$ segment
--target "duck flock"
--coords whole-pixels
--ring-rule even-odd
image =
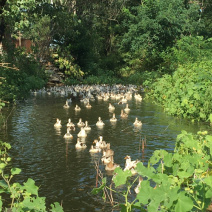
[[[106,101],[115,100],[120,105],[124,105],[125,108],[121,110],[121,114],[115,114],[115,107],[112,103],[108,103],[108,109],[112,114],[112,118],[110,118],[111,124],[118,122],[116,115],[123,119],[129,117],[130,109],[128,103],[133,97],[138,101],[142,101],[142,97],[139,93],[140,91],[138,87],[134,85],[127,85],[129,86],[121,85],[74,85],[72,86],[68,86],[44,88],[40,90],[32,92],[35,96],[38,93],[47,93],[48,95],[53,94],[62,96],[66,97],[66,101],[64,105],[60,105],[66,109],[70,108],[70,105],[73,104],[73,100],[76,99],[85,104],[85,108],[81,108],[78,104],[74,104],[74,111],[80,111],[86,108],[91,110],[92,106],[91,102],[96,99]],[[92,144],[89,148],[89,152],[93,154],[102,152],[102,156],[101,161],[105,165],[105,171],[113,171],[119,165],[114,162],[114,152],[111,148],[111,144],[104,141],[103,136],[100,136],[94,140]],[[86,135],[92,130],[88,123],[88,120],[83,121],[80,117],[78,123],[74,124],[70,117],[66,123],[67,130],[64,136],[65,139],[73,139],[72,130],[73,132],[77,126],[80,130],[77,136],[77,140],[75,146],[77,150],[88,148],[85,142]],[[136,164],[139,162],[138,160],[132,161],[130,156],[128,155],[125,157],[126,161],[124,170],[131,170],[132,174],[136,173],[135,168]],[[101,117],[99,117],[95,125],[99,128],[103,128],[105,124]],[[61,121],[58,117],[54,123],[54,127],[58,129],[62,127]],[[134,123],[133,122],[134,127],[142,127],[142,123],[136,116]]]

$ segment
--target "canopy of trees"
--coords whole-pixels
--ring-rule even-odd
[[[20,69],[33,81],[33,88],[39,87],[44,85],[43,72],[35,62],[50,61],[64,73],[67,79],[74,80],[81,80],[90,77],[90,82],[95,82],[92,77],[108,77],[120,79],[128,79],[128,82],[134,82],[143,83],[145,76],[155,73],[172,73],[181,65],[186,61],[196,61],[196,58],[210,57],[211,53],[207,45],[200,45],[199,41],[203,40],[211,44],[212,30],[212,0],[201,1],[175,0],[160,0],[156,1],[150,0],[135,1],[125,0],[90,0],[86,1],[80,0],[12,0],[14,1],[1,0],[0,19],[0,39],[5,47],[5,52],[4,56],[0,56],[2,60]],[[14,49],[12,43],[12,39],[20,39],[20,37],[30,39],[33,43],[32,50],[30,56],[25,54],[23,50]],[[28,71],[24,71],[26,68],[22,64],[27,64]],[[38,83],[38,78],[42,78],[42,82]],[[38,72],[33,69],[39,68]],[[6,77],[4,70],[3,77]],[[23,79],[20,76],[20,83]],[[142,77],[141,81],[138,76]]]
[[[147,0],[142,1],[116,0],[100,0],[102,1],[91,0],[87,1],[77,0],[64,1],[60,0],[23,0],[7,1],[5,0],[1,2],[1,34],[1,38],[9,36],[16,38],[21,34],[23,37],[31,39],[35,44],[34,52],[39,58],[46,59],[50,56],[49,51],[50,47],[56,46],[60,57],[64,59],[66,57],[72,65],[77,64],[84,73],[96,75],[104,73],[112,73],[116,75],[129,75],[137,71],[141,72],[147,70],[157,70],[164,61],[162,52],[168,52],[176,43],[180,39],[185,36],[203,36],[207,38],[211,37],[212,17],[211,11],[212,4],[211,0],[204,1],[170,0],[159,1]],[[68,73],[72,76],[74,69]]]

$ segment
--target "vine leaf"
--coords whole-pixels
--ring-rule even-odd
[[[120,167],[118,167],[114,170],[115,176],[114,175],[113,180],[115,184],[116,188],[117,187],[126,183],[127,179],[127,178],[132,176],[132,174],[130,170],[123,171]]]
[[[204,182],[212,188],[212,176],[210,176],[206,178],[205,177]]]
[[[23,205],[25,209],[24,212],[27,208],[27,210],[34,211],[46,211],[45,201],[45,197],[29,198],[30,197],[26,198],[25,198],[23,202]]]
[[[181,192],[180,194],[179,192],[178,198],[177,205],[176,203],[175,210],[176,212],[180,212],[191,211],[191,210],[193,207],[193,201],[187,196],[185,196],[185,192]]]
[[[26,189],[27,192],[31,194],[33,194],[37,196],[38,196],[38,188],[35,184],[35,181],[30,178],[29,178],[25,184],[24,182],[24,187],[22,188]]]
[[[0,180],[0,187],[4,189],[7,189],[8,187],[7,183],[3,180]]]
[[[63,212],[63,209],[61,205],[57,202],[53,203],[55,204],[51,204],[52,209],[49,211],[54,212]]]
[[[140,190],[139,193],[138,193],[136,198],[138,199],[140,205],[140,203],[141,203],[145,205],[147,204],[150,198],[150,195],[153,189],[150,185],[150,182],[147,180],[145,180],[141,182]]]
[[[11,174],[14,175],[20,174],[21,170],[22,169],[16,168],[12,168],[11,170]]]
[[[136,167],[136,169],[139,175],[140,174],[141,176],[145,176],[149,178],[153,178],[155,174],[154,175],[155,170],[154,167],[151,167],[147,168],[142,164],[144,163],[139,162]]]

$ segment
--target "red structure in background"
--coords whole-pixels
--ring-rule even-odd
[[[24,47],[25,48],[27,53],[30,53],[31,52],[31,48],[33,44],[31,40],[22,38],[20,38],[13,41],[15,43],[15,47],[17,48],[20,47]]]
[[[9,41],[13,43],[14,43],[15,47],[16,48],[21,47],[25,48],[26,52],[27,53],[31,53],[32,51],[31,47],[33,46],[33,42],[29,39],[27,39],[19,37],[18,39],[14,39],[10,38],[6,40]],[[3,42],[0,42],[0,54],[4,53],[3,52],[3,50],[6,50],[6,48],[3,44]]]

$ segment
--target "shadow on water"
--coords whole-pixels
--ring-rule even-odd
[[[199,124],[195,124],[166,115],[161,108],[145,100],[137,102],[134,98],[128,102],[130,110],[128,118],[121,118],[120,114],[125,105],[118,105],[116,100],[111,100],[107,101],[97,100],[90,102],[93,108],[87,109],[84,104],[78,101],[73,101],[68,109],[63,108],[66,98],[50,95],[38,95],[30,98],[16,107],[9,118],[7,134],[1,132],[0,136],[3,141],[8,142],[12,145],[11,153],[13,160],[13,166],[21,168],[23,173],[16,178],[21,182],[25,181],[29,177],[35,180],[36,184],[40,186],[39,192],[40,196],[46,196],[48,204],[57,201],[62,203],[65,211],[111,211],[111,207],[104,203],[97,197],[90,194],[91,190],[96,186],[96,177],[95,162],[100,160],[102,153],[94,154],[89,154],[89,149],[94,139],[97,139],[101,134],[106,142],[110,142],[111,146],[115,153],[114,157],[114,161],[124,167],[125,162],[124,157],[129,154],[133,160],[138,159],[146,164],[155,149],[160,149],[173,150],[175,143],[176,136],[180,133],[182,129],[195,133],[200,130],[205,130],[207,126]],[[64,139],[63,137],[66,132],[66,124],[69,117],[75,125],[81,118],[89,123],[91,130],[85,140],[87,148],[83,150],[76,150],[75,147],[77,136],[80,130],[77,126],[75,131],[70,131],[74,139]],[[112,113],[107,109],[110,101],[115,107],[115,113],[118,120],[116,124],[111,124],[110,120]],[[57,129],[53,126],[56,121],[56,117],[62,120],[62,128]],[[101,128],[97,128],[96,123],[100,116],[106,125]],[[136,117],[143,122],[142,127],[134,127],[133,123]],[[146,139],[147,145],[143,154],[141,150],[141,143],[142,139]],[[83,109],[75,113],[74,108],[77,103]],[[100,169],[105,176],[104,166],[100,163]]]

